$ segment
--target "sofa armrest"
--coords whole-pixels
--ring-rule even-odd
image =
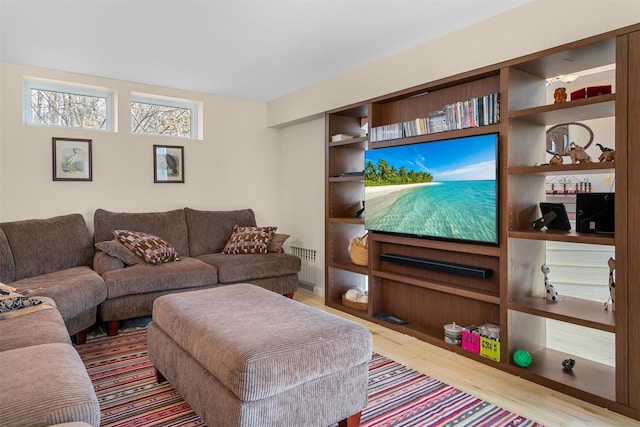
[[[97,272],[101,277],[105,272],[125,268],[125,264],[119,259],[99,250],[96,250],[93,261],[93,270]]]

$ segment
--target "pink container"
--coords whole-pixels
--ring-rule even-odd
[[[462,349],[476,354],[480,354],[480,336],[469,331],[464,328],[462,332],[461,345]]]

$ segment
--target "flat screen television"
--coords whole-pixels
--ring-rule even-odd
[[[498,182],[497,178],[498,150],[498,133],[476,136],[462,137],[405,145],[366,150],[364,158],[365,202],[365,228],[370,231],[390,233],[427,238],[493,245],[498,245]]]

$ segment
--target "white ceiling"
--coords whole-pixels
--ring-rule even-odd
[[[531,0],[0,0],[0,60],[14,63],[260,101],[268,101],[349,70],[385,57],[518,6]]]

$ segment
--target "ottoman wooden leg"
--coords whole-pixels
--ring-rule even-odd
[[[360,425],[361,411],[360,411],[356,413],[343,420],[338,423],[339,427],[357,427]]]

